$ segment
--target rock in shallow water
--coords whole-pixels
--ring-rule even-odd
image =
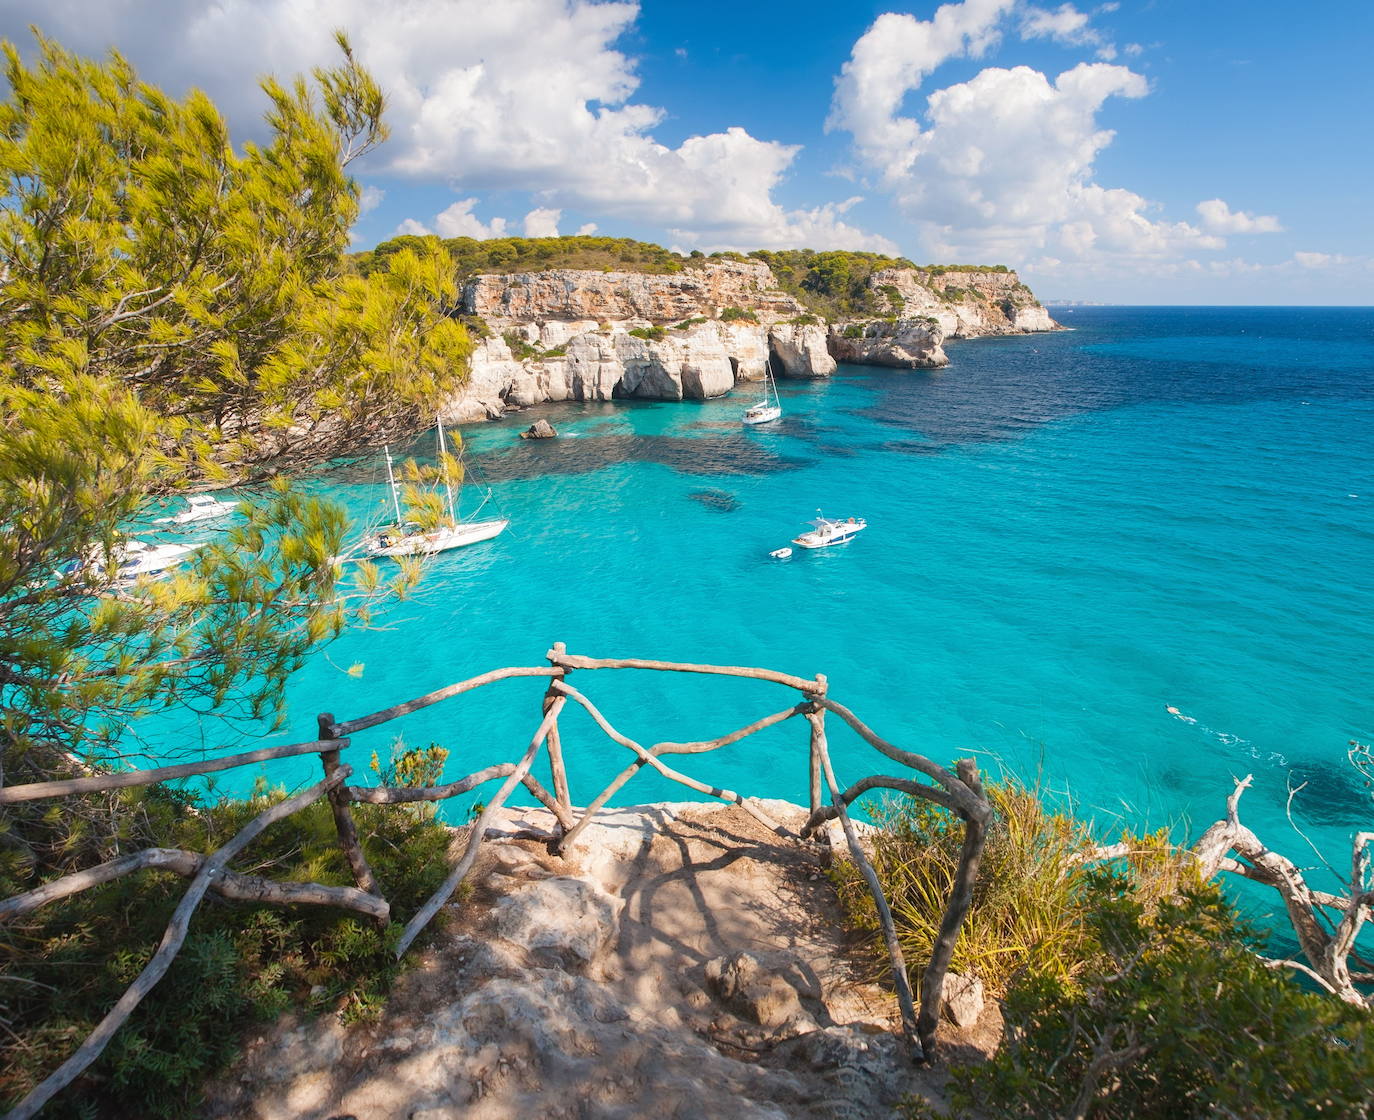
[[[557,437],[557,432],[547,419],[542,418],[521,434],[520,439],[542,439],[553,438]]]

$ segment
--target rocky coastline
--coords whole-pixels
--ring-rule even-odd
[[[830,377],[839,361],[910,369],[939,368],[949,363],[942,344],[947,340],[1054,330],[1059,328],[1014,271],[887,269],[873,273],[867,284],[887,302],[889,315],[826,322],[781,288],[766,262],[712,258],[691,269],[669,274],[564,269],[474,276],[464,287],[460,312],[481,336],[474,350],[468,383],[443,409],[443,420],[455,423],[499,417],[509,410],[547,402],[627,399],[706,399],[727,394],[737,383],[762,380],[768,367],[778,378]]]

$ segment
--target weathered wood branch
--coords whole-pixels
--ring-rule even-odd
[[[341,847],[348,862],[358,888],[378,898],[382,897],[381,888],[366,859],[349,806],[349,800],[341,783],[330,788],[328,798]],[[330,779],[341,769],[339,750],[330,750],[321,755],[325,776]],[[322,739],[330,734],[333,724],[332,714],[324,713],[317,718]],[[388,919],[377,918],[378,925],[384,929]]]
[[[703,783],[668,766],[660,761],[656,754],[678,744],[659,744],[649,750],[616,730],[590,700],[579,691],[563,682],[555,682],[553,686],[558,692],[569,697],[585,708],[606,734],[618,743],[634,751],[642,763],[647,763],[663,776],[696,791],[736,804],[770,830],[786,837],[789,833],[737,792]],[[564,850],[590,818],[590,812],[567,835]],[[797,713],[790,710],[751,726],[766,726]],[[748,728],[741,732],[724,737],[723,741],[732,742],[750,732]]]
[[[840,820],[853,861],[860,871],[873,898],[893,969],[893,981],[898,999],[904,1034],[917,1060],[928,1059],[932,1052],[918,1033],[918,1023],[912,992],[903,954],[890,909],[875,871],[866,856],[849,815],[831,765],[824,730],[824,710],[819,710],[806,714],[813,728],[812,742],[816,744],[824,776],[830,791],[832,803]]]
[[[463,856],[442,884],[407,924],[395,949],[395,956],[399,960],[420,933],[457,888],[473,866],[488,826],[514,788],[528,771],[565,703],[561,696],[556,698],[537,729],[525,753],[498,790],[488,801],[472,826],[467,847]]]
[[[443,786],[431,787],[347,786],[346,792],[351,801],[376,804],[399,804],[415,802],[436,802],[466,793],[486,782],[513,773],[517,765],[513,763],[504,763],[491,766]]]
[[[815,696],[818,682],[771,670],[749,667],[680,663],[647,659],[599,659],[567,654],[555,648],[546,654],[551,664],[567,669],[641,669],[730,676],[770,681],[788,686],[811,696]]]
[[[985,799],[975,763],[969,758],[956,763],[961,783],[973,792],[979,803],[974,812],[961,812],[965,825],[965,833],[960,856],[946,909],[923,978],[919,1027],[921,1040],[928,1056],[932,1053],[939,1016],[942,989],[958,935],[972,902],[974,886],[992,815],[991,806]]]
[[[955,807],[962,812],[977,812],[982,802],[957,776],[926,757],[897,747],[881,738],[847,708],[826,698],[819,698],[816,703],[838,715],[869,744],[888,757],[932,778],[951,793],[955,800]]]
[[[565,822],[561,814],[559,819],[565,832],[570,825],[571,811],[571,799],[562,751],[559,729],[556,723],[550,730],[547,742],[551,780],[554,794],[560,807],[570,820]],[[564,672],[560,668],[559,675],[552,679],[543,699],[543,710],[546,714],[556,695],[554,685],[563,678]],[[564,643],[559,642],[552,647],[555,654],[562,655],[567,651]]]
[[[333,776],[304,791],[273,806],[252,820],[226,844],[205,860],[174,912],[160,944],[147,966],[72,1056],[28,1094],[9,1114],[7,1120],[30,1120],[58,1092],[67,1086],[98,1058],[111,1039],[147,994],[165,975],[186,937],[191,916],[209,888],[212,878],[222,873],[225,866],[269,826],[317,800],[348,777],[352,768],[343,765]]]
[[[349,745],[349,739],[319,740],[261,749],[204,761],[147,769],[115,772],[79,778],[0,788],[0,805],[40,799],[144,786],[170,780],[217,772],[265,761],[343,749]]]
[[[63,877],[0,902],[0,922],[8,921],[52,903],[140,870],[161,870],[190,879],[200,872],[207,858],[202,854],[180,849],[150,848]],[[350,910],[384,921],[389,920],[389,906],[384,899],[352,887],[336,887],[317,883],[279,881],[222,869],[211,881],[209,890],[227,899],[274,905],[321,905]]]
[[[957,811],[953,798],[943,789],[911,780],[881,775],[875,775],[860,780],[844,791],[841,798],[846,806],[865,793],[878,788],[889,789],[931,801],[944,807]],[[802,838],[810,837],[822,824],[839,816],[834,804],[821,806],[809,816],[801,831]]]
[[[492,671],[442,688],[398,705],[335,725],[333,729],[336,736],[346,736],[422,709],[452,697],[500,680],[521,677],[548,677],[561,675],[562,670],[554,667],[509,667]]]
[[[1272,887],[1281,897],[1303,955],[1314,973],[1340,1000],[1362,1008],[1374,1008],[1374,997],[1359,990],[1349,964],[1359,932],[1374,913],[1374,891],[1363,890],[1364,850],[1372,834],[1360,834],[1356,837],[1350,893],[1344,897],[1316,891],[1308,885],[1301,870],[1287,858],[1267,848],[1253,831],[1239,821],[1238,805],[1241,795],[1253,783],[1251,774],[1238,781],[1227,802],[1227,817],[1209,827],[1192,848],[1201,874],[1208,879],[1220,871],[1235,873]],[[1327,908],[1339,915],[1330,931],[1325,926]]]

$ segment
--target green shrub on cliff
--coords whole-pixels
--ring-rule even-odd
[[[149,994],[88,1074],[50,1104],[43,1115],[62,1118],[96,1115],[179,1117],[194,1115],[204,1080],[235,1057],[240,1031],[293,1005],[350,1020],[372,1016],[400,969],[391,951],[400,926],[381,932],[358,917],[323,907],[271,908],[210,897],[196,912],[187,941],[164,980]],[[12,1105],[58,1065],[107,1012],[148,960],[187,881],[166,873],[144,872],[107,884],[0,925],[0,953],[4,958],[4,1031],[0,1033],[0,1109]],[[413,912],[445,877],[448,829],[402,807],[359,805],[352,809],[371,864],[398,917]],[[125,845],[212,850],[284,794],[277,791],[185,811],[192,799],[164,786],[121,793],[136,824]],[[352,887],[352,874],[341,853],[329,805],[319,802],[273,826],[256,841],[234,869],[273,877]],[[0,895],[20,886],[0,877]]]
[[[516,237],[481,240],[463,237],[443,240],[441,244],[454,264],[457,281],[460,285],[476,275],[542,271],[552,269],[569,269],[664,274],[680,272],[694,262],[658,245],[625,238],[584,236],[525,238]],[[407,247],[413,247],[429,239],[403,235],[381,243],[372,250],[355,255],[355,263],[361,274],[366,275],[383,265],[390,256]]]
[[[630,336],[646,340],[654,341],[663,339],[667,333],[666,328],[656,325],[646,327],[633,329],[627,332]]]
[[[733,306],[722,308],[719,317],[722,322],[730,322],[739,321],[756,323],[759,321],[756,313],[752,310]]]
[[[1368,1118],[1374,1081],[1374,1021],[1368,1013],[1327,996],[1303,990],[1270,969],[1250,950],[1256,936],[1212,884],[1194,886],[1152,905],[1144,904],[1129,877],[1099,872],[1088,877],[1081,903],[1092,959],[1071,979],[1031,967],[1014,981],[1004,1005],[1007,1037],[991,1063],[951,1071],[956,1115],[1030,1120],[1048,1116],[1080,1116],[1111,1120],[1179,1120],[1210,1117],[1304,1120],[1309,1117]]]
[[[756,251],[751,256],[768,264],[782,289],[804,304],[810,311],[832,321],[844,318],[888,313],[890,309],[883,297],[868,286],[869,279],[874,272],[890,268],[914,268],[912,261],[871,253],[840,250],[819,252],[804,250]]]

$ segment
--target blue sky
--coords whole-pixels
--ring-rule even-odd
[[[0,36],[27,45],[30,23],[84,54],[119,48],[147,78],[177,93],[197,84],[218,100],[239,137],[252,137],[263,105],[254,80],[265,71],[288,76],[331,59],[330,28],[342,26],[389,93],[393,140],[358,169],[367,207],[354,232],[362,248],[402,231],[478,236],[595,232],[650,239],[682,249],[802,247],[897,251],[920,262],[1004,263],[1016,267],[1042,297],[1129,303],[1374,304],[1374,232],[1371,217],[1374,4],[1337,0],[1300,9],[1261,0],[1127,0],[1089,5],[982,0],[935,4],[510,0],[58,0],[0,0]]]

